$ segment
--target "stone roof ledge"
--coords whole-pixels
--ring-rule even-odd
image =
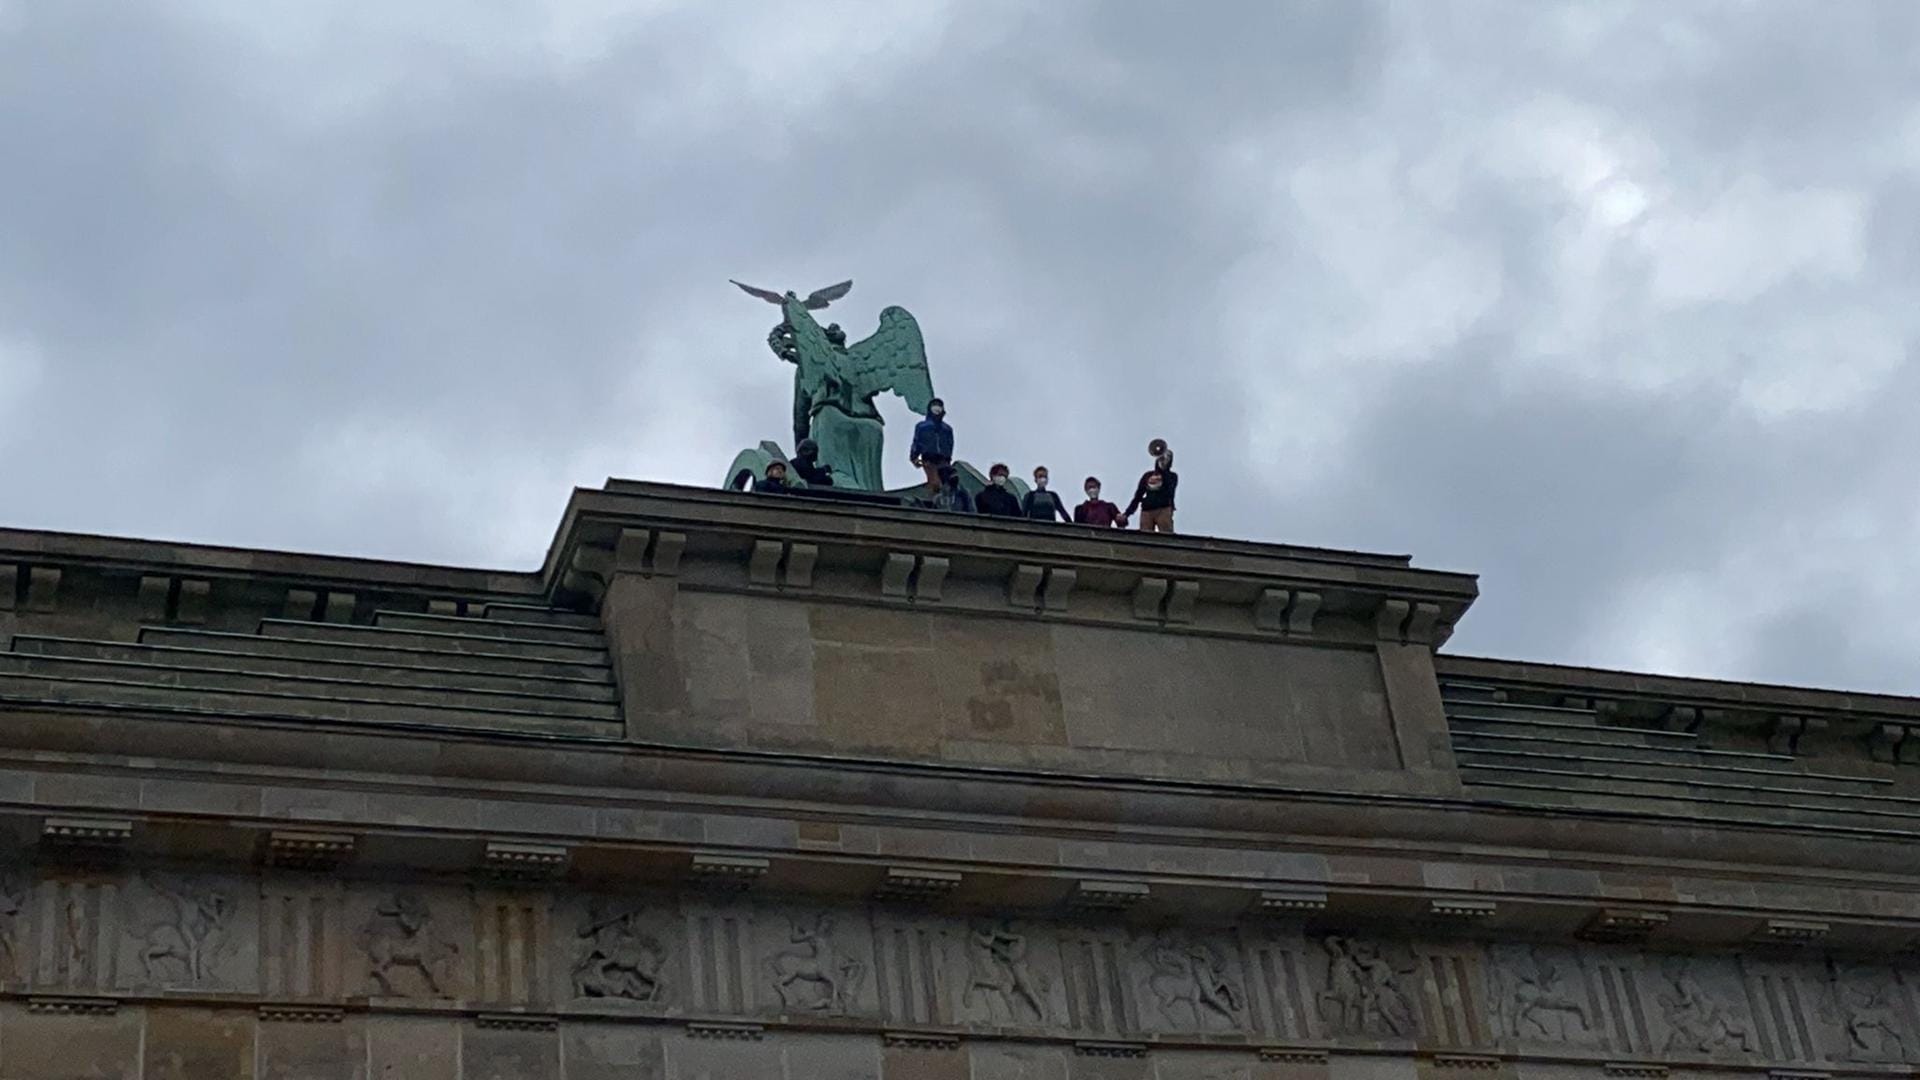
[[[1478,593],[1474,575],[1414,568],[1409,557],[1181,535],[1166,536],[940,514],[931,511],[613,479],[602,490],[576,489],[541,571],[551,601],[585,610],[597,609],[614,574],[624,572],[669,579],[699,589],[806,593],[821,599],[855,603],[938,607],[948,611],[1115,624],[1183,633],[1263,638],[1290,637],[1359,644],[1389,641],[1440,646]]]

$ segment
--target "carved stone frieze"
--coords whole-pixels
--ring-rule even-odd
[[[968,1016],[996,1025],[1038,1025],[1049,1020],[1048,975],[1033,965],[1029,935],[1008,919],[976,919],[965,929],[965,985],[960,1001]]]
[[[1418,1036],[1417,1015],[1409,987],[1417,965],[1402,948],[1330,934],[1319,941],[1325,955],[1325,980],[1317,996],[1320,1016],[1330,1032],[1339,1035],[1408,1039]]]
[[[127,895],[129,907],[125,929],[132,944],[134,964],[122,969],[141,986],[164,989],[228,989],[236,984],[235,968],[252,966],[234,962],[250,940],[257,891],[229,878],[147,875]]]
[[[1852,1062],[1875,1063],[1902,1063],[1920,1059],[1920,1044],[1916,1044],[1913,1015],[1901,1005],[1911,987],[1903,987],[1893,970],[1848,964],[1829,964],[1820,1014],[1837,1037],[1830,1039],[1827,1048],[1832,1058]]]
[[[859,1010],[871,963],[840,929],[837,913],[831,911],[805,912],[786,912],[778,921],[785,925],[785,939],[766,951],[762,965],[768,986],[783,1013],[814,1013],[845,1016]]]
[[[1170,1031],[1204,1032],[1243,1030],[1249,1001],[1244,978],[1234,954],[1238,951],[1226,938],[1169,930],[1146,936],[1137,952],[1142,964],[1135,981],[1160,1019],[1159,1028]]]
[[[452,974],[456,964],[465,962],[463,950],[438,921],[439,915],[425,894],[405,887],[378,894],[361,926],[361,946],[368,992],[388,997],[446,998],[456,996],[461,985]]]
[[[1657,985],[1653,996],[1668,1031],[1660,1050],[1669,1054],[1749,1055],[1758,1051],[1752,1022],[1731,963],[1709,963],[1685,957],[1663,957],[1652,980]]]
[[[630,904],[597,900],[588,905],[576,935],[580,948],[570,973],[574,997],[659,1005],[669,1000],[673,984],[668,972],[672,944],[660,920],[650,911]]]
[[[968,1044],[999,1039],[1152,1046],[1219,1041],[1245,1047],[1249,1068],[1275,1048],[1303,1048],[1312,1055],[1417,1053],[1444,1072],[1531,1059],[1580,1061],[1636,1077],[1709,1065],[1759,1071],[1855,1073],[1920,1065],[1920,968],[1908,961],[1832,958],[1813,948],[1679,954],[1623,942],[1487,941],[1332,932],[1247,910],[1236,923],[1190,924],[1153,905],[1126,911],[1060,911],[1013,920],[1000,913],[881,902],[813,907],[778,897],[677,888],[584,894],[553,884],[499,888],[124,870],[83,874],[49,863],[36,883],[24,867],[0,878],[0,952],[17,970],[0,992],[88,1000],[175,992],[254,996],[265,1019],[335,1023],[375,998],[407,1010],[453,1008],[554,1022],[626,1013],[747,1029],[830,1027],[882,1034],[927,1032]]]
[[[1601,1042],[1601,1021],[1594,1008],[1592,995],[1583,981],[1577,954],[1571,950],[1532,945],[1494,945],[1490,951],[1490,965],[1499,1034],[1519,1044],[1541,1044],[1588,1047]]]

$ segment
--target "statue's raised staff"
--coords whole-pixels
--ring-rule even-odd
[[[922,336],[916,320],[904,309],[893,305],[880,312],[878,329],[868,338],[849,346],[837,323],[822,328],[810,314],[845,296],[853,286],[850,280],[799,297],[795,292],[778,293],[733,281],[748,294],[782,307],[783,318],[768,335],[768,347],[784,361],[794,364],[793,427],[795,445],[810,438],[819,446],[818,462],[831,467],[836,489],[875,492],[884,490],[882,468],[885,424],[872,400],[884,391],[897,393],[914,413],[924,413],[934,395]],[[758,476],[766,461],[781,455],[764,443],[761,449],[742,453],[729,477],[730,486],[744,467]]]

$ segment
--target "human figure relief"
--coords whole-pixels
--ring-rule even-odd
[[[628,911],[609,914],[595,914],[579,932],[579,937],[590,943],[572,971],[576,996],[592,998],[615,998],[643,1002],[658,1002],[665,994],[665,982],[662,972],[667,953],[660,941],[641,926],[638,912]]]
[[[967,947],[969,981],[961,1000],[970,1009],[983,1007],[991,1020],[998,1022],[1003,1016],[1007,1022],[1040,1022],[1046,1017],[1040,988],[1026,964],[1027,942],[1025,936],[1014,931],[1009,920],[996,923],[980,922],[969,928]]]
[[[186,883],[149,880],[147,884],[167,909],[162,918],[147,929],[139,956],[148,981],[158,985],[203,985],[213,978],[218,957],[227,945],[227,931],[237,908],[231,897],[217,888],[195,888]]]
[[[1151,942],[1147,959],[1153,970],[1147,979],[1148,989],[1155,995],[1162,1013],[1172,1022],[1179,1024],[1181,1011],[1191,1018],[1193,1029],[1202,1030],[1216,1026],[1230,1028],[1237,1026],[1244,1008],[1244,999],[1240,987],[1226,972],[1224,963],[1211,946],[1199,940],[1165,934]]]
[[[790,946],[774,953],[767,962],[772,984],[784,1008],[821,1012],[846,1012],[850,1009],[865,967],[856,958],[840,953],[831,941],[832,917],[822,914],[811,923],[798,917],[790,917]]]
[[[1535,948],[1526,947],[1503,952],[1498,969],[1508,981],[1506,1008],[1510,1033],[1516,1038],[1566,1042],[1578,1033],[1592,1032],[1593,1027],[1587,1005],[1563,980],[1555,964]]]
[[[412,892],[399,891],[376,908],[364,931],[364,940],[368,961],[368,977],[384,996],[415,996],[402,989],[409,981],[417,982],[429,996],[446,997],[440,968],[459,951],[456,946],[442,940],[433,932],[431,913],[424,899]],[[396,976],[410,973],[413,979],[396,981]]]
[[[1658,995],[1671,1030],[1664,1046],[1665,1053],[1679,1050],[1711,1053],[1733,1048],[1745,1053],[1753,1053],[1752,1038],[1746,1023],[1737,1017],[1729,1005],[1706,990],[1682,960],[1667,965],[1664,976],[1669,988]]]
[[[1415,1028],[1412,1007],[1396,983],[1399,973],[1376,946],[1337,936],[1329,936],[1321,942],[1328,955],[1327,988],[1318,996],[1322,1016],[1336,1031],[1397,1037],[1411,1036]]]

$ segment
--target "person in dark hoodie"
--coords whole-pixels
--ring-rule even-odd
[[[994,516],[1020,518],[1025,516],[1020,499],[1009,489],[1010,473],[1009,467],[1003,463],[995,463],[989,470],[990,485],[975,498],[977,512],[984,516]]]
[[[818,443],[811,438],[800,440],[791,463],[794,471],[807,485],[815,487],[833,487],[832,466],[817,461],[819,450]]]
[[[1030,520],[1050,522],[1057,516],[1060,520],[1071,523],[1073,519],[1064,506],[1058,495],[1048,490],[1049,473],[1045,466],[1038,466],[1033,471],[1034,486],[1022,500],[1023,513]]]
[[[951,464],[940,466],[936,475],[938,484],[930,495],[920,503],[925,507],[936,510],[971,514],[976,511],[974,500],[960,484],[957,470]]]
[[[1139,531],[1169,533],[1174,533],[1175,495],[1179,476],[1172,470],[1173,456],[1165,440],[1155,439],[1148,446],[1154,457],[1154,467],[1142,475],[1133,498],[1121,515],[1122,521],[1132,516],[1137,508],[1140,512]]]
[[[787,462],[775,460],[768,463],[765,468],[763,478],[756,482],[754,488],[755,492],[774,493],[789,493],[795,490],[789,483],[787,477]]]
[[[954,450],[954,432],[944,419],[946,409],[943,400],[937,397],[930,400],[926,417],[916,424],[910,449],[910,459],[916,467],[922,467],[925,471],[928,488],[937,490],[941,484],[941,467],[951,464]]]
[[[1073,522],[1102,529],[1111,528],[1124,528],[1126,523],[1121,516],[1119,507],[1114,503],[1101,499],[1101,485],[1098,477],[1088,476],[1084,484],[1086,501],[1075,507],[1073,514]]]

